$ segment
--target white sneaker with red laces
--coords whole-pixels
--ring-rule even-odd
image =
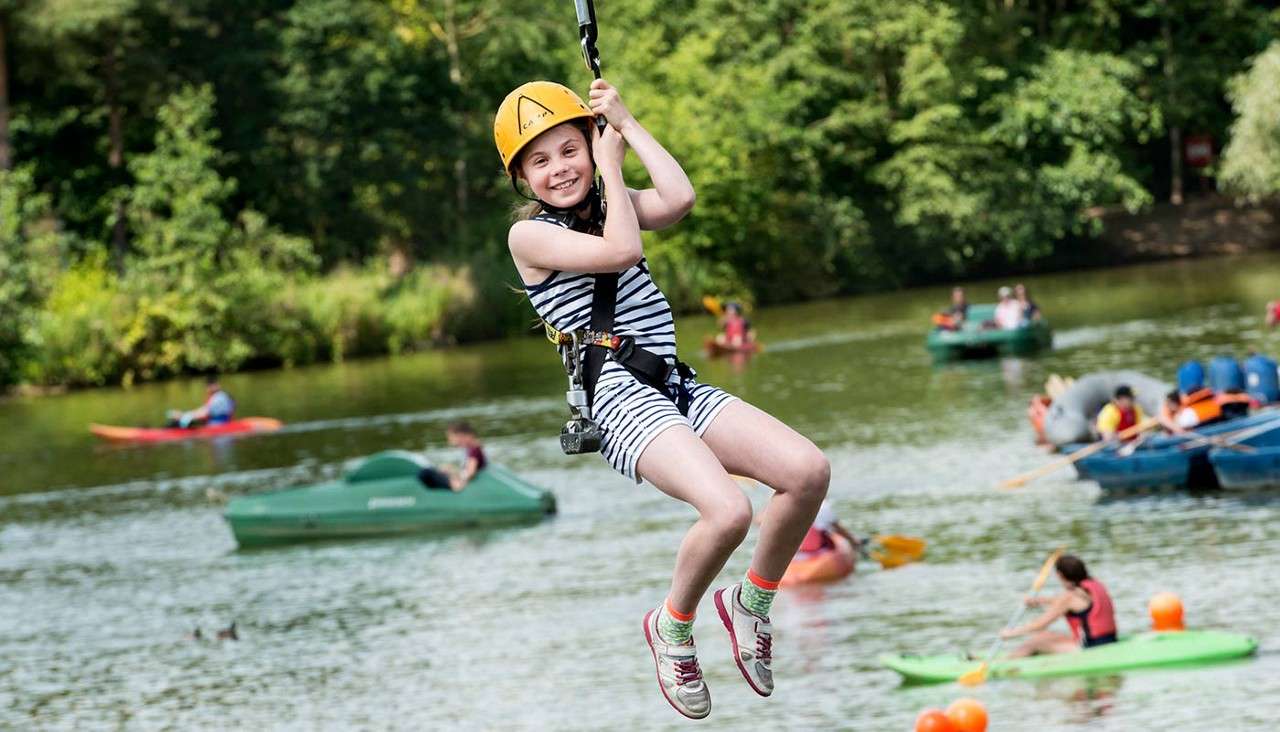
[[[679,712],[689,718],[700,719],[709,715],[711,706],[709,691],[704,680],[696,658],[696,648],[691,638],[688,644],[669,644],[660,637],[657,630],[657,618],[660,610],[654,610],[645,615],[644,622],[645,636],[654,657],[659,685],[664,697]]]
[[[769,619],[752,613],[740,603],[740,583],[716,591],[714,595],[715,603],[719,616],[729,634],[736,664],[742,674],[754,691],[761,696],[770,696],[774,687],[771,665],[772,657],[772,631]]]

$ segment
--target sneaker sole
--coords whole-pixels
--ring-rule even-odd
[[[772,690],[765,691],[759,688],[753,680],[749,672],[741,661],[731,615],[728,610],[723,599],[726,589],[720,589],[714,593],[714,600],[718,614],[730,637],[731,643],[731,649],[735,663],[744,678],[755,693],[766,698],[772,694]]]
[[[710,698],[708,689],[708,708],[706,712],[700,715],[694,715],[680,708],[667,693],[665,688],[658,673],[658,662],[650,628],[651,624],[650,619],[657,610],[652,610],[645,614],[643,622],[643,627],[646,641],[650,648],[655,664],[655,676],[658,681],[659,689],[672,708],[684,716],[691,719],[702,719],[706,717],[710,714]]]

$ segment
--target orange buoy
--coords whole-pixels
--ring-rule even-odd
[[[947,707],[945,714],[957,732],[985,732],[988,724],[988,716],[984,705],[978,700],[971,698],[960,698]]]
[[[1185,630],[1182,602],[1176,594],[1169,592],[1160,592],[1153,596],[1149,603],[1149,612],[1152,619],[1152,626],[1155,631],[1167,632]]]
[[[942,709],[930,708],[921,712],[915,723],[915,732],[959,732],[955,726]]]

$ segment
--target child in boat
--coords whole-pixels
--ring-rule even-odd
[[[463,490],[466,486],[487,463],[482,445],[474,428],[464,420],[450,424],[446,429],[446,439],[450,446],[463,448],[465,456],[460,469],[456,469],[451,466],[444,466],[439,469],[429,466],[419,470],[418,480],[429,489],[447,489],[456,492]]]
[[[1128,385],[1121,385],[1116,388],[1112,400],[1102,408],[1096,419],[1096,428],[1101,440],[1111,440],[1116,438],[1118,434],[1136,425],[1146,418],[1141,406],[1136,403],[1133,391]],[[1130,435],[1127,440],[1135,439],[1138,435]]]
[[[722,325],[723,332],[716,336],[717,341],[720,345],[737,349],[754,341],[754,334],[749,321],[744,317],[741,305],[735,302],[731,302],[726,305]]]
[[[839,535],[849,542],[856,551],[861,547],[861,541],[844,527],[839,521],[829,501],[824,499],[821,503],[812,525],[802,541],[797,553],[796,559],[802,559],[812,554],[835,547],[834,535]]]
[[[948,308],[934,315],[932,319],[933,324],[940,330],[960,330],[967,316],[968,305],[965,290],[958,286],[953,288],[951,295],[951,303]]]
[[[630,113],[615,87],[599,78],[590,85],[589,107],[569,88],[550,82],[530,82],[516,89],[502,102],[495,120],[495,142],[513,185],[522,182],[536,199],[510,229],[508,247],[534,309],[558,333],[580,333],[588,339],[584,388],[603,436],[599,449],[618,472],[639,483],[642,478],[669,496],[692,505],[699,515],[678,548],[668,596],[642,618],[644,635],[656,666],[660,692],[678,712],[695,719],[710,713],[710,696],[699,665],[692,633],[697,605],[751,525],[752,505],[731,475],[747,475],[775,491],[763,514],[758,543],[742,580],[714,592],[717,614],[728,633],[734,664],[756,694],[767,697],[773,690],[770,608],[779,582],[826,494],[830,473],[826,458],[812,442],[760,409],[696,379],[696,374],[676,358],[674,323],[670,306],[649,273],[640,232],[668,227],[682,219],[694,205],[695,191],[680,165]],[[628,189],[622,175],[622,163],[629,146],[646,169],[654,187],[641,190]],[[607,294],[616,272],[616,295],[602,299],[601,310],[613,309],[612,333],[590,331],[597,281]]]
[[[187,429],[203,426],[213,426],[227,423],[233,419],[236,405],[234,400],[220,385],[217,375],[209,375],[206,380],[206,399],[202,405],[189,411],[170,410],[167,416],[166,426]]]
[[[1000,636],[1007,639],[1025,635],[1031,636],[1008,656],[1012,659],[1038,654],[1066,653],[1115,642],[1117,635],[1113,605],[1108,592],[1103,584],[1090,576],[1083,561],[1072,555],[1063,554],[1056,561],[1057,576],[1065,591],[1055,597],[1028,597],[1025,601],[1027,606],[1044,608],[1044,612],[1037,618],[1023,625],[1002,631]],[[1065,618],[1071,630],[1071,635],[1049,631],[1047,627],[1060,618]]]

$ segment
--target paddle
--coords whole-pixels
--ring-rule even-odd
[[[903,535],[877,535],[868,538],[858,537],[859,553],[865,558],[877,561],[884,569],[891,569],[921,559],[926,552],[927,542],[923,538]],[[747,476],[731,474],[732,478],[740,484],[768,487]],[[759,524],[759,517],[754,521]]]
[[[1049,474],[1089,456],[1097,453],[1112,445],[1117,441],[1122,441],[1154,427],[1158,426],[1159,422],[1155,417],[1145,419],[1137,424],[1118,433],[1113,440],[1102,440],[1080,450],[1066,457],[1052,462],[1040,468],[1004,481],[999,485],[999,489],[1006,490],[1019,488],[1031,481]]]
[[[701,303],[707,311],[717,318],[723,315],[723,306],[719,298],[711,295],[706,295],[702,297]]]
[[[1219,435],[1209,436],[1203,435],[1190,439],[1179,446],[1183,449],[1189,449],[1205,445],[1211,445],[1247,451],[1253,450],[1252,446],[1236,444],[1276,429],[1280,429],[1280,418],[1263,424],[1237,430]]]
[[[860,545],[859,550],[863,557],[876,561],[885,569],[892,569],[921,559],[926,551],[927,543],[924,539],[918,537],[899,535],[877,535],[868,539],[860,539]],[[879,548],[872,548],[873,542]]]
[[[987,677],[990,664],[1002,646],[1005,639],[999,636],[987,654],[984,661],[976,668],[960,676],[957,681],[963,685],[974,686],[984,683]],[[1053,568],[1055,563],[1064,551],[1065,547],[1059,547],[1048,557],[1032,585],[1030,593],[1032,597],[1036,596],[1046,581]],[[1008,629],[1015,626],[1027,609],[1026,602],[1021,602],[1017,611],[1004,627]]]

